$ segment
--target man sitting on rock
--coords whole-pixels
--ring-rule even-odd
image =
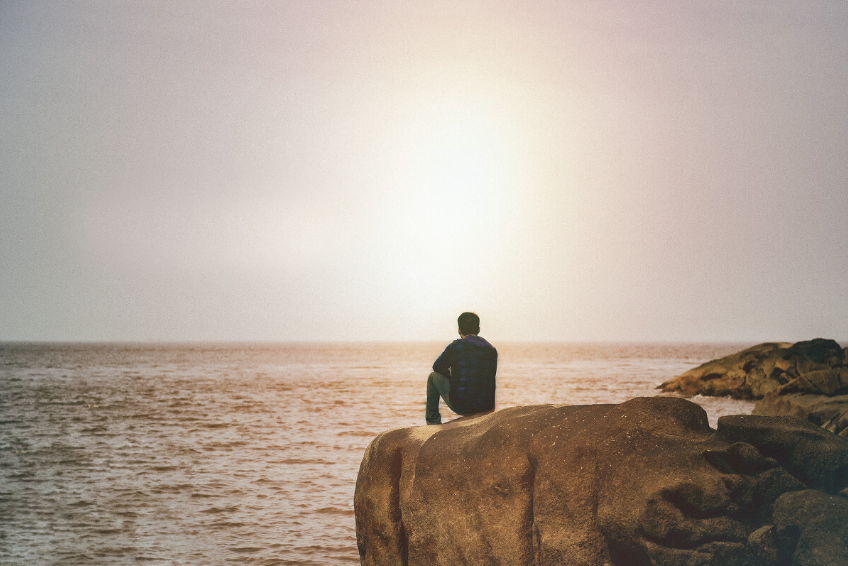
[[[429,376],[427,383],[427,396],[425,417],[428,424],[442,424],[439,409],[440,396],[452,411],[463,416],[494,411],[495,397],[497,358],[497,351],[492,345],[478,335],[480,327],[480,318],[473,312],[463,312],[458,319],[459,333],[462,338],[450,343],[433,365],[433,372]]]

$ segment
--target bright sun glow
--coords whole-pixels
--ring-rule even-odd
[[[494,280],[490,275],[508,251],[508,233],[516,212],[518,184],[522,167],[517,132],[520,121],[507,101],[482,89],[465,89],[455,88],[419,94],[410,106],[415,109],[405,126],[406,153],[391,203],[387,203],[386,215],[398,240],[399,254],[392,260],[399,268],[394,275],[402,288],[414,289],[422,309],[444,306],[446,298],[457,292],[457,281],[471,270],[480,273],[479,279]]]
[[[455,92],[433,97],[423,97],[423,109],[413,130],[409,165],[404,183],[415,195],[414,199],[418,204],[413,215],[425,220],[429,230],[442,230],[455,233],[460,226],[465,226],[468,232],[481,232],[505,220],[516,177],[515,155],[511,148],[515,121],[505,103],[483,95]]]
[[[472,108],[449,108],[442,111],[426,126],[417,148],[419,173],[424,188],[444,196],[464,197],[468,196],[483,197],[502,188],[504,172],[504,141],[493,116],[487,116]]]

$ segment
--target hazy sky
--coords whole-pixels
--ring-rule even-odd
[[[349,2],[300,0],[271,2],[48,2],[3,0],[0,4],[0,340],[367,340],[452,339],[458,313],[473,309],[482,316],[482,335],[496,340],[799,340],[820,336],[848,340],[848,2],[835,1],[611,1]]]

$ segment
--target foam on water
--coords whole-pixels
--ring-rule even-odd
[[[0,564],[110,564],[141,561],[151,564],[358,564],[352,501],[357,471],[366,447],[375,434],[391,428],[424,424],[425,385],[430,366],[446,344],[440,343],[408,344],[156,345],[0,345]],[[619,402],[637,396],[656,394],[655,385],[707,360],[736,352],[747,344],[699,345],[628,344],[496,344],[500,352],[497,408],[530,404],[579,404]],[[751,412],[751,402],[697,398],[707,410],[713,427],[719,415]],[[455,416],[443,407],[444,420]]]

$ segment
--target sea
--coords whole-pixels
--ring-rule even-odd
[[[0,343],[0,565],[196,565],[239,564],[323,566],[359,564],[353,506],[354,488],[363,451],[376,435],[391,428],[423,425],[426,377],[448,341],[440,343],[82,344]],[[751,344],[567,343],[498,343],[497,409],[520,405],[618,403],[637,396],[655,396],[657,385],[696,365],[740,350]],[[720,415],[750,413],[754,405],[747,401],[695,397],[708,413],[712,427]],[[443,420],[456,418],[442,405]]]

